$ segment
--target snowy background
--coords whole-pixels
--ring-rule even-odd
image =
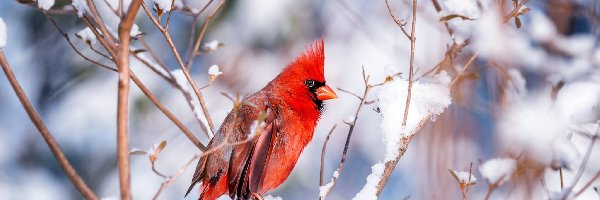
[[[467,194],[470,199],[484,199],[490,182],[500,185],[492,194],[491,199],[545,199],[561,196],[559,168],[563,168],[565,188],[569,188],[580,171],[580,178],[573,190],[577,192],[600,171],[600,143],[590,148],[589,162],[581,169],[593,135],[598,133],[600,91],[599,2],[592,0],[562,1],[529,1],[526,5],[529,11],[520,17],[521,28],[517,28],[514,19],[503,25],[501,20],[514,8],[511,1],[501,3],[490,0],[439,0],[443,12],[437,13],[431,1],[420,0],[417,9],[415,64],[415,75],[420,82],[427,83],[429,77],[421,77],[444,59],[446,50],[454,43],[468,42],[447,70],[458,72],[475,52],[479,55],[449,90],[450,96],[444,94],[446,90],[423,84],[421,100],[451,98],[450,106],[436,107],[438,116],[418,133],[381,194],[381,199],[461,199],[459,184],[449,169],[468,173],[470,164],[476,181]],[[220,92],[247,94],[257,91],[278,74],[283,67],[315,40],[325,38],[327,84],[361,94],[364,88],[361,72],[363,66],[374,84],[382,81],[392,72],[402,72],[401,78],[383,87],[373,89],[368,98],[382,100],[364,107],[359,115],[344,168],[329,199],[351,199],[363,188],[374,164],[387,160],[386,147],[400,122],[393,123],[374,110],[380,107],[384,116],[399,105],[389,106],[390,96],[403,95],[409,64],[410,42],[389,16],[384,0],[334,1],[247,0],[228,2],[209,27],[204,41],[221,41],[224,46],[207,55],[198,57],[191,72],[199,86],[208,82],[208,67],[217,64],[223,73],[203,92],[212,118],[218,126],[233,106]],[[116,163],[116,119],[117,77],[115,73],[92,65],[78,56],[47,19],[36,8],[11,1],[0,1],[0,16],[7,25],[7,44],[2,49],[28,96],[76,169],[97,195],[104,198],[119,197]],[[21,106],[5,76],[0,75],[0,199],[82,199],[66,177]],[[305,150],[292,174],[285,183],[270,194],[285,199],[311,199],[319,197],[319,167],[322,144],[330,128],[337,124],[327,149],[324,180],[329,180],[339,162],[348,129],[343,121],[355,113],[359,100],[338,90],[339,98],[328,102],[313,140]],[[198,151],[189,140],[132,84],[130,104],[131,108],[131,148],[148,149],[163,140],[168,142],[156,163],[157,170],[171,176]],[[203,142],[207,140],[182,94],[139,62],[133,62],[132,70]],[[132,155],[132,195],[136,199],[151,199],[164,180],[152,172],[148,157]],[[161,34],[141,10],[136,25],[170,70],[179,69]],[[191,16],[174,12],[170,32],[182,55],[186,53]],[[94,55],[75,35],[85,26],[75,14],[52,15],[85,54]],[[160,199],[182,199],[191,178],[194,167],[189,167],[174,183],[161,194]],[[411,1],[390,1],[395,16],[409,22],[406,28],[410,31]],[[592,187],[600,185],[599,178],[576,199],[599,199]],[[208,1],[182,0],[185,7],[200,9]],[[451,36],[439,18],[458,14],[470,19],[453,18],[448,20]],[[94,0],[104,17],[111,14],[102,0]],[[56,0],[54,8],[69,7],[69,1]],[[193,192],[185,199],[196,199],[199,193]],[[105,63],[101,56],[91,56]],[[118,19],[107,18],[109,24]]]

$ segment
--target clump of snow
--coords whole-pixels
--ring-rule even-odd
[[[480,165],[479,170],[483,178],[486,179],[489,184],[493,184],[500,185],[509,180],[516,169],[517,165],[516,159],[508,158],[496,158],[487,161]]]
[[[217,40],[212,40],[214,41],[209,42],[204,45],[204,50],[208,52],[212,52],[223,46],[223,42],[222,44],[221,42]]]
[[[131,37],[135,37],[143,33],[139,30],[139,26],[135,24],[133,24],[131,29],[130,34]]]
[[[391,81],[382,86],[378,94],[379,107],[383,118],[381,124],[383,132],[383,138],[386,148],[386,154],[385,161],[390,161],[395,159],[398,155],[398,151],[401,137],[412,135],[422,119],[429,116],[433,121],[437,115],[442,113],[444,109],[450,105],[451,101],[449,86],[451,79],[444,70],[432,78],[423,78],[413,83],[412,87],[410,105],[407,119],[406,126],[402,125],[405,109],[407,95],[408,81],[398,78]]]
[[[567,138],[557,138],[552,144],[552,160],[551,167],[555,169],[564,168],[569,169],[573,169],[574,165],[581,156],[581,155],[577,150],[574,144]]]
[[[471,185],[475,184],[477,180],[475,176],[471,173],[467,171],[463,171],[451,170],[451,173],[460,184]]]
[[[367,182],[360,192],[356,194],[354,198],[351,200],[372,200],[377,199],[377,186],[382,178],[385,167],[384,163],[380,163],[382,162],[376,164],[371,167],[372,171],[372,173],[366,177]]]
[[[276,196],[274,197],[270,195],[266,196],[264,196],[263,199],[266,200],[283,200],[282,197]]]
[[[171,10],[171,5],[173,2],[173,0],[153,0],[154,4],[159,8],[157,10],[163,11],[162,12],[161,14],[163,14]]]
[[[214,64],[215,65],[210,66],[208,70],[209,80],[209,82],[211,82],[215,80],[219,75],[223,74],[223,72],[221,72],[218,65]]]
[[[51,8],[55,3],[55,0],[37,0],[38,7],[43,10],[47,10]]]
[[[547,42],[552,40],[557,37],[557,31],[553,23],[546,15],[541,12],[537,11],[531,11],[528,15],[531,21],[528,26],[529,32],[531,34],[532,38],[541,42]]]
[[[76,35],[77,36],[81,39],[88,44],[92,45],[97,43],[97,39],[96,37],[89,27],[87,27],[77,32]]]
[[[333,176],[330,181],[326,184],[322,186],[319,187],[319,195],[320,199],[325,199],[325,196],[326,198],[328,192],[330,191],[334,184],[334,180],[338,178],[339,176],[339,172],[337,169],[335,172],[334,170]]]
[[[215,64],[215,65],[210,66],[208,72],[209,75],[219,76],[219,75],[223,74],[220,70],[218,65]]]
[[[170,11],[171,6],[172,2],[172,0],[153,0],[153,2],[155,6],[156,10],[162,12],[159,14],[163,14],[169,11]]]
[[[456,15],[461,16],[461,17],[456,17],[446,22],[453,31],[452,36],[455,42],[462,43],[469,38],[470,38],[476,23],[470,20],[477,19],[481,17],[481,11],[477,5],[477,2],[473,0],[449,0],[444,3],[444,7],[440,13],[441,17]],[[467,19],[462,19],[462,17],[466,17]]]
[[[72,0],[72,5],[77,11],[77,13],[80,18],[83,17],[84,13],[89,11],[89,8],[87,3],[86,0]]]
[[[539,97],[534,99],[519,101],[521,102],[514,102],[504,115],[499,124],[501,136],[508,148],[514,152],[524,152],[526,157],[535,160],[544,165],[549,165],[551,161],[551,156],[547,153],[552,151],[551,143],[557,135],[561,134],[566,124],[564,117],[556,109],[552,109],[552,103],[549,98]]]
[[[481,14],[481,12],[477,5],[477,1],[473,0],[449,0],[444,2],[445,9],[443,10],[443,14],[448,15],[458,15],[470,18],[472,19],[479,18]]]
[[[7,28],[5,23],[3,19],[0,16],[0,48],[4,48],[6,46],[7,40]]]
[[[350,124],[354,123],[355,118],[357,118],[353,115],[351,115],[347,117],[344,121],[344,123]]]

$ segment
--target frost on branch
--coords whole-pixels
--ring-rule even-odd
[[[7,28],[5,23],[3,19],[0,16],[0,48],[4,48],[6,46],[7,38]]]
[[[97,39],[96,37],[89,27],[87,27],[81,30],[76,33],[76,36],[81,39],[86,43],[89,45],[92,45],[97,43]]]
[[[467,171],[461,171],[453,170],[449,170],[452,175],[456,180],[456,181],[460,183],[461,187],[463,187],[473,185],[475,184],[477,180],[475,176],[471,173]]]
[[[157,12],[160,12],[160,14],[163,14],[169,11],[170,11],[172,2],[174,0],[153,0],[154,4],[156,7]]]
[[[55,0],[37,0],[38,7],[41,9],[46,10],[50,9],[54,4],[55,2]]]
[[[339,172],[337,169],[335,172],[334,170],[333,176],[330,181],[326,184],[320,187],[319,188],[319,195],[320,199],[325,199],[325,196],[326,198],[328,192],[330,191],[334,184],[334,179],[338,178],[339,176]]]
[[[386,148],[386,154],[385,161],[395,160],[398,155],[398,151],[401,137],[406,137],[413,134],[419,123],[425,117],[430,116],[433,121],[437,115],[442,113],[444,109],[450,105],[451,101],[449,86],[451,79],[445,71],[441,72],[432,78],[423,78],[413,83],[412,87],[410,105],[406,125],[404,128],[402,125],[407,95],[408,81],[397,78],[383,85],[378,94],[379,107],[383,118],[381,124],[383,132],[383,138]]]
[[[89,11],[89,8],[87,3],[86,0],[72,0],[72,5],[77,11],[77,13],[80,18],[83,17],[84,13]]]
[[[215,64],[215,65],[210,66],[208,70],[209,79],[209,83],[213,82],[219,75],[223,74],[224,73],[220,71],[219,66]]]
[[[185,93],[186,99],[188,99],[190,105],[192,105],[194,114],[196,118],[200,121],[202,126],[208,131],[209,136],[213,136],[212,130],[211,130],[207,120],[203,114],[201,109],[199,108],[200,106],[196,104],[191,97],[192,96],[192,92],[187,80],[182,70],[180,69],[176,69],[172,71],[171,72],[171,73],[175,79],[176,83],[183,91]]]
[[[371,174],[367,176],[367,182],[360,192],[356,194],[356,196],[351,200],[372,200],[377,199],[377,186],[381,179],[382,178],[385,166],[384,163],[379,162],[381,163],[376,164],[371,167],[372,171],[372,173]]]
[[[497,159],[492,159],[485,162],[478,168],[483,178],[486,179],[489,184],[502,185],[504,182],[509,181],[517,166],[516,160],[509,158],[495,158]]]

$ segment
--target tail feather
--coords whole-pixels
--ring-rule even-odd
[[[202,184],[200,188],[200,195],[199,200],[214,200],[228,192],[227,183],[227,176],[222,176],[219,180],[215,185],[211,185],[209,181],[202,182]]]

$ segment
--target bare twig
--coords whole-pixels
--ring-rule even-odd
[[[320,173],[320,182],[319,182],[321,186],[324,185],[323,179],[324,173],[324,168],[325,154],[328,142],[331,135],[337,126],[337,124],[335,124],[330,130],[326,137],[326,138],[323,144],[321,155]]]
[[[138,87],[156,107],[180,129],[192,143],[202,151],[206,151],[206,148],[194,135],[186,126],[161,103],[158,99],[137,77],[132,71],[130,75],[132,80]],[[112,71],[117,72],[115,68],[108,66],[93,60],[85,55],[76,48],[68,36],[58,25],[52,17],[45,15],[52,23],[55,27],[67,41],[72,48],[78,54],[83,58],[91,63],[104,68]]]
[[[522,6],[526,4],[529,1],[527,0],[522,0],[510,13],[503,18],[503,23],[507,23],[512,17],[516,17],[518,12]]]
[[[133,24],[137,13],[144,0],[133,0],[130,5],[126,14],[119,24],[118,31],[119,39],[119,43],[116,60],[119,80],[118,88],[117,121],[117,161],[119,176],[121,199],[126,200],[130,200],[131,198],[129,147],[129,136],[128,132],[129,120],[129,107],[128,109],[129,94],[130,86],[129,88],[130,70],[129,62],[131,36],[130,35],[131,28]],[[110,36],[105,37],[108,38],[110,42]]]
[[[36,127],[45,141],[54,156],[63,170],[77,189],[83,196],[86,199],[92,199],[94,200],[99,199],[77,173],[66,157],[53,137],[30,102],[11,69],[2,50],[0,48],[0,65],[12,87],[29,117]]]
[[[407,98],[405,106],[404,115],[402,123],[403,126],[406,126],[409,110],[411,97],[412,91],[411,93],[413,83],[414,59],[415,40],[416,40],[415,36],[416,24],[416,14],[417,0],[413,0],[412,7],[412,24],[411,29],[412,27],[410,38],[411,43],[410,50],[410,63],[409,74],[408,89]]]
[[[206,30],[213,17],[220,11],[225,4],[227,0],[221,0],[221,1],[217,6],[217,7],[211,14],[206,17],[205,21],[204,21],[193,49],[191,55],[187,58],[186,65],[186,69],[190,70],[192,66],[194,61],[194,57],[197,56],[200,48],[200,45],[203,39]],[[205,6],[206,7],[202,9],[204,9],[207,7]]]
[[[365,71],[363,66],[362,72],[365,88],[362,97],[358,97],[360,102],[356,111],[352,122],[345,122],[349,127],[349,128],[342,155],[340,162],[336,171],[337,171],[340,175],[343,169],[349,147],[350,140],[353,133],[354,128],[358,119],[359,114],[366,102],[367,97],[371,89],[382,84],[378,84],[374,85],[369,84],[369,80],[370,76],[366,75]],[[336,185],[339,176],[334,176],[332,179],[333,186],[329,187],[325,196],[328,196]],[[323,186],[322,176],[321,178],[321,186]],[[349,94],[354,95],[350,91]],[[324,156],[324,152],[322,152],[322,156]]]
[[[594,145],[596,141],[599,137],[600,136],[596,134],[592,139],[588,148],[581,164],[575,177],[573,178],[568,191],[564,193],[561,199],[567,199],[567,198],[571,192],[572,194],[573,190],[572,189],[574,188],[581,178],[584,172],[590,158]]]
[[[161,193],[177,179],[185,170],[187,168],[196,160],[200,158],[200,156],[199,155],[195,155],[187,162],[177,171],[175,175],[166,178],[167,180],[161,184],[160,188],[159,189],[155,194],[153,198],[154,200],[158,198]]]
[[[161,112],[175,124],[194,145],[202,151],[206,151],[206,146],[204,146],[194,134],[174,115],[161,103],[159,101],[143,83],[138,79],[136,75],[132,72],[131,74],[131,78],[132,80],[140,89],[153,103]]]
[[[408,39],[411,40],[412,36],[408,34],[408,33],[405,28],[406,23],[404,20],[400,20],[395,17],[397,16],[394,15],[392,10],[389,4],[389,0],[385,0],[386,6],[388,10],[389,15],[390,15],[393,20],[401,30]],[[414,21],[414,18],[413,19]]]
[[[575,197],[575,198],[582,194],[585,190],[591,186],[596,180],[600,178],[600,172],[597,172],[595,176],[586,183],[580,190],[581,191],[576,192]]]
[[[198,86],[192,78],[190,73],[185,67],[182,60],[168,31],[163,27],[160,24],[157,20],[151,13],[148,7],[142,2],[142,6],[144,10],[153,23],[154,23],[158,30],[162,32],[164,37],[167,42],[179,65],[187,80],[191,86],[199,101],[202,108],[203,114],[207,121],[209,127],[201,126],[205,133],[209,138],[212,137],[212,131],[214,127],[212,120],[208,112],[208,109],[205,102],[202,94]]]

